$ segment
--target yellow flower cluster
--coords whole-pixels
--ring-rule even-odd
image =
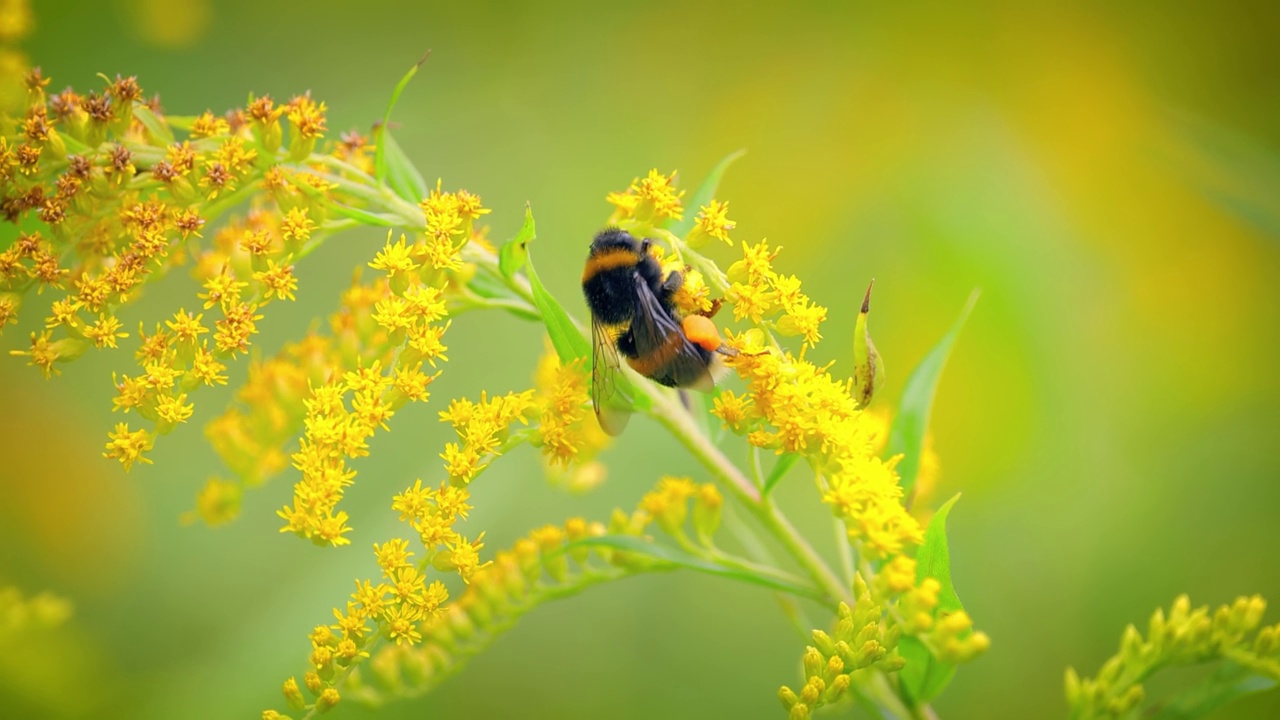
[[[440,412],[440,420],[452,423],[461,441],[447,443],[441,456],[446,462],[445,470],[452,484],[465,486],[487,467],[489,462],[521,439],[512,439],[509,426],[517,420],[525,425],[537,411],[533,390],[517,393],[510,393],[490,399],[485,392],[477,403],[464,398],[452,401],[447,410]]]
[[[664,477],[631,514],[616,508],[608,525],[573,517],[560,526],[549,525],[537,528],[474,572],[465,590],[421,625],[422,643],[389,645],[377,652],[370,663],[374,686],[365,686],[357,675],[348,680],[348,688],[361,697],[376,701],[386,694],[416,695],[425,692],[481,650],[522,613],[543,602],[571,595],[592,585],[643,571],[670,567],[652,558],[605,546],[572,543],[606,535],[642,536],[646,527],[656,520],[663,529],[672,528],[681,537],[691,501],[693,524],[706,546],[719,523],[721,496],[713,485],[696,485],[686,478]]]
[[[335,333],[356,336],[358,349],[381,351],[367,366],[361,358],[355,368],[322,385],[314,387],[305,402],[304,437],[292,461],[303,476],[295,486],[294,504],[278,512],[287,523],[284,529],[322,544],[346,544],[347,514],[334,509],[356,473],[345,460],[367,455],[366,441],[379,428],[386,429],[392,415],[408,401],[427,399],[427,387],[434,378],[423,373],[423,365],[445,359],[442,337],[449,324],[444,290],[424,283],[423,274],[440,281],[432,270],[423,269],[418,259],[430,246],[429,238],[409,246],[403,234],[394,245],[390,238],[369,266],[384,271],[386,278],[347,300],[348,314],[340,314],[334,327]],[[357,319],[365,311],[372,324],[343,324]],[[341,359],[331,358],[328,367],[341,366]],[[463,243],[449,245],[455,254],[460,251]],[[351,394],[349,410],[346,395]]]
[[[751,330],[728,339],[740,354],[725,361],[747,382],[746,394],[724,391],[715,401],[713,411],[731,430],[745,435],[751,444],[780,453],[796,453],[806,458],[824,480],[824,500],[845,523],[851,540],[872,558],[892,556],[923,540],[921,527],[902,505],[901,491],[891,463],[884,462],[874,453],[878,425],[858,407],[849,380],[835,380],[827,370],[789,353],[765,352],[761,331]],[[737,276],[731,296],[737,317],[751,317],[753,311],[744,310],[742,303],[755,307],[749,298],[776,294],[780,276],[771,269],[776,252],[771,253],[763,242],[755,246],[744,245],[744,259],[730,267],[730,278]],[[807,304],[796,280],[792,292]]]
[[[439,416],[453,425],[463,443],[449,443],[441,457],[445,460],[448,479],[436,488],[424,487],[420,479],[393,498],[391,506],[418,536],[425,554],[414,562],[409,539],[395,538],[373,547],[382,578],[356,582],[356,589],[344,609],[334,609],[337,626],[318,626],[312,634],[311,670],[304,677],[304,684],[316,699],[316,707],[331,706],[339,700],[338,686],[368,654],[376,639],[392,640],[396,646],[412,646],[422,642],[425,628],[433,627],[446,608],[448,593],[441,580],[428,580],[428,571],[455,571],[466,583],[485,582],[493,563],[480,561],[483,533],[471,541],[453,529],[470,512],[468,484],[494,458],[519,439],[513,438],[509,427],[516,422],[524,424],[536,411],[532,390],[489,398],[483,394],[479,402],[457,399]],[[306,703],[295,678],[290,678],[283,687],[286,700],[293,710],[305,709]],[[344,384],[376,383],[379,372],[348,373]],[[307,406],[332,398],[327,386],[314,392]],[[346,513],[338,512],[330,525],[345,523]],[[369,633],[370,622],[378,629],[373,635]]]
[[[177,137],[155,100],[147,101],[134,78],[117,77],[101,91],[82,95],[71,89],[49,95],[48,82],[37,69],[27,73],[22,104],[0,109],[0,210],[10,222],[40,221],[41,229],[28,232],[0,254],[0,327],[15,322],[28,290],[52,290],[45,328],[32,334],[30,347],[20,352],[47,377],[57,372],[55,363],[71,360],[90,348],[114,348],[127,337],[116,311],[136,298],[143,283],[191,259],[203,306],[139,328],[138,372],[116,375],[114,409],[138,414],[150,426],[138,429],[123,421],[111,432],[105,454],[128,467],[142,461],[156,439],[189,419],[195,407],[188,397],[199,386],[226,383],[225,363],[248,351],[263,309],[272,300],[293,300],[297,286],[293,264],[327,213],[324,190],[333,187],[308,170],[284,167],[276,151],[284,134],[279,118],[289,117],[294,138],[316,142],[324,128],[324,108],[303,95],[280,107],[265,97],[220,117],[208,112],[193,120],[186,139]],[[206,223],[251,196],[254,204],[246,217],[226,224],[206,246],[199,243]],[[261,185],[272,202],[246,194]]]
[[[681,541],[685,539],[685,525],[690,516],[690,502],[693,502],[692,524],[700,541],[705,546],[711,546],[711,538],[719,527],[723,498],[718,489],[712,484],[699,485],[684,477],[663,476],[654,490],[644,495],[639,504],[639,509],[643,512],[640,527],[652,519],[667,534]]]
[[[463,592],[421,624],[422,643],[385,645],[370,661],[374,686],[365,686],[361,677],[354,674],[347,683],[350,693],[375,701],[387,694],[419,695],[456,670],[524,612],[543,601],[570,594],[596,583],[625,575],[616,568],[593,566],[588,562],[592,554],[607,559],[611,552],[606,548],[575,547],[566,549],[568,543],[606,534],[604,525],[574,517],[561,526],[542,526],[516,542],[511,549],[498,551],[492,562],[477,570]]]
[[[1187,595],[1175,599],[1168,613],[1158,608],[1150,620],[1146,640],[1133,625],[1126,626],[1119,652],[1105,662],[1096,678],[1081,678],[1072,667],[1066,671],[1065,687],[1072,720],[1085,720],[1137,716],[1146,697],[1142,681],[1159,668],[1197,665],[1220,660],[1240,668],[1245,672],[1280,682],[1280,623],[1260,628],[1267,604],[1261,596],[1242,597],[1211,612],[1206,606],[1193,609]]]
[[[843,697],[852,684],[851,674],[872,666],[886,672],[897,672],[906,663],[896,650],[901,631],[885,614],[883,607],[875,602],[864,584],[854,588],[858,596],[853,608],[843,602],[838,605],[835,628],[832,634],[816,629],[812,633],[813,645],[807,647],[802,659],[805,681],[798,693],[786,685],[779,689],[779,697],[792,720],[805,720],[815,710],[824,705],[835,703]]]
[[[827,309],[815,303],[802,292],[800,279],[793,275],[782,275],[773,270],[772,264],[778,253],[778,248],[771,249],[765,240],[753,246],[743,243],[744,257],[730,266],[726,274],[731,284],[725,296],[732,303],[735,319],[747,319],[758,325],[768,320],[772,328],[784,336],[802,336],[801,358],[805,349],[814,345],[821,339],[820,326],[827,316]]]
[[[472,221],[488,210],[480,206],[478,197],[465,191],[445,194],[437,188],[425,203],[441,211],[430,214],[428,233],[410,244],[403,234],[394,243],[390,237],[368,266],[384,274],[371,283],[361,283],[358,274],[328,323],[331,337],[313,329],[303,339],[286,345],[275,357],[252,365],[248,381],[237,395],[237,403],[208,425],[207,432],[216,450],[238,479],[235,484],[212,478],[197,501],[197,515],[214,524],[235,517],[242,487],[257,485],[288,465],[283,448],[308,421],[311,387],[324,385],[328,377],[357,371],[370,379],[363,391],[353,397],[352,415],[366,438],[408,401],[427,401],[428,387],[439,373],[426,374],[422,368],[446,359],[443,335],[448,327],[448,299],[460,292],[462,282],[444,269],[465,267],[459,258],[462,248],[476,237]],[[341,495],[341,473],[303,474],[303,505],[311,505],[315,497],[326,498],[310,512],[300,514],[300,504],[286,511],[291,528],[315,540],[316,530],[332,520],[325,513]],[[305,212],[294,209],[280,220],[280,235],[288,242],[303,242],[311,231]],[[450,255],[437,257],[432,238],[445,238]],[[374,366],[390,368],[379,380],[371,377]],[[306,452],[324,454],[328,447],[303,445]],[[447,216],[455,219],[446,233],[441,224]],[[316,461],[293,458],[314,470]],[[358,441],[349,447],[362,454]],[[378,397],[369,382],[382,389]]]
[[[474,238],[474,221],[491,211],[482,206],[479,197],[464,190],[453,193],[441,192],[439,181],[436,188],[419,204],[426,217],[426,238],[416,252],[420,259],[434,269],[456,272],[464,269],[460,254],[463,245]]]
[[[72,615],[72,606],[67,600],[48,592],[42,592],[26,597],[19,588],[12,586],[0,586],[0,642],[10,637],[29,630],[53,628],[62,624]]]
[[[727,218],[728,203],[713,199],[707,205],[701,206],[694,225],[686,239],[687,244],[692,248],[700,248],[712,239],[718,240],[732,246],[732,240],[728,233],[736,227],[736,222]]]
[[[538,434],[533,443],[541,447],[549,479],[555,484],[574,492],[584,492],[592,489],[605,480],[606,467],[596,459],[597,454],[610,443],[610,438],[601,429],[589,408],[589,376],[581,359],[564,366],[549,345],[536,369],[535,376],[539,409]]]
[[[605,200],[615,208],[609,222],[613,225],[625,224],[628,228],[654,227],[667,220],[680,220],[683,216],[683,207],[681,201],[685,191],[675,189],[676,172],[664,176],[653,168],[645,178],[636,178],[626,191],[609,193]]]

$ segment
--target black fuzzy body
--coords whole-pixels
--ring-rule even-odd
[[[664,292],[661,266],[649,252],[649,243],[635,238],[625,231],[615,228],[608,228],[597,235],[591,244],[588,259],[588,272],[584,272],[583,289],[586,301],[592,313],[600,322],[615,326],[630,323],[634,318],[638,304],[635,278],[639,276],[654,294],[662,300],[669,299],[670,291]],[[591,271],[593,261],[620,253],[630,255],[628,262],[604,269]]]

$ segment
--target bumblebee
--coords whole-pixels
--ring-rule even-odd
[[[596,235],[591,245],[582,276],[583,293],[591,313],[593,342],[592,402],[601,427],[613,436],[621,433],[629,414],[607,406],[616,391],[615,380],[620,354],[634,371],[665,386],[710,391],[714,385],[713,368],[717,354],[731,355],[733,351],[723,345],[710,316],[695,314],[679,317],[672,296],[683,284],[683,275],[675,271],[663,276],[662,268],[650,251],[652,244],[648,239],[639,240],[619,228],[607,228]]]

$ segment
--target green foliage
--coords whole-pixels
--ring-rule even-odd
[[[977,300],[978,292],[974,291],[966,303],[959,316],[948,331],[919,364],[908,379],[891,429],[885,453],[890,456],[901,454],[903,457],[896,468],[899,475],[904,496],[910,499],[918,474],[933,402],[938,384],[951,350]]]
[[[1146,639],[1132,624],[1124,629],[1119,652],[1104,662],[1096,677],[1081,679],[1072,667],[1066,671],[1065,685],[1071,720],[1136,720],[1140,718],[1157,718],[1161,720],[1185,720],[1203,716],[1233,700],[1275,688],[1280,681],[1280,625],[1260,626],[1267,605],[1261,596],[1242,597],[1211,612],[1207,606],[1192,609],[1188,596],[1177,597],[1167,614],[1158,608],[1150,620]],[[1215,663],[1214,672],[1166,701],[1148,699],[1144,682],[1161,669]]]
[[[654,561],[653,569],[687,569],[759,586],[814,600],[821,600],[823,596],[820,591],[794,577],[763,566],[751,567],[732,565],[693,555],[679,549],[657,544],[645,538],[628,535],[607,535],[579,540],[566,546],[564,552],[577,546],[613,548]]]
[[[715,198],[718,187],[726,171],[732,163],[746,154],[746,149],[740,149],[729,154],[722,158],[700,184],[692,196],[686,203],[686,210],[681,220],[671,222],[667,229],[676,236],[682,237],[686,236],[695,224],[698,208],[707,204]]]
[[[391,95],[381,122],[375,131],[374,138],[376,143],[374,164],[376,180],[380,183],[386,183],[398,196],[407,201],[416,203],[427,195],[428,188],[421,174],[390,135],[390,116],[405,88],[429,56],[429,51],[413,66],[409,69],[396,85]]]
[[[933,578],[942,585],[938,598],[938,611],[940,616],[964,609],[951,581],[950,555],[946,533],[946,520],[951,509],[959,498],[958,493],[941,506],[934,515],[926,531],[924,542],[916,554],[917,579]],[[906,637],[900,642],[899,651],[907,662],[901,673],[903,686],[916,702],[927,702],[937,697],[951,681],[956,671],[956,664],[939,659],[918,637]]]

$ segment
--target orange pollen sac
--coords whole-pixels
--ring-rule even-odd
[[[685,316],[682,322],[684,333],[689,340],[709,351],[717,351],[723,344],[717,329],[712,320],[702,315],[692,314]]]

